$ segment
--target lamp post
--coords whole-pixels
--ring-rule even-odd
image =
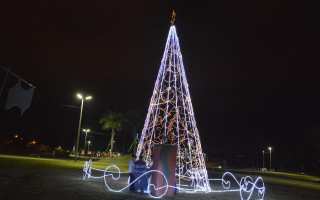
[[[263,170],[264,168],[264,153],[266,152],[262,151],[263,153]]]
[[[83,129],[83,130],[85,133],[85,137],[84,146],[84,150],[86,156],[86,143],[87,137],[87,133],[90,132],[90,129]]]
[[[269,149],[270,153],[270,172],[271,170],[271,157],[272,159],[271,155],[272,147],[267,148]]]
[[[89,153],[89,149],[91,142],[92,141],[88,141],[88,151]]]
[[[77,161],[78,154],[79,144],[80,130],[81,126],[82,116],[83,108],[84,100],[88,100],[92,99],[92,96],[88,96],[84,98],[81,94],[77,94],[77,96],[80,100],[81,98],[81,107],[80,116],[78,130],[77,141],[76,150],[75,161]]]

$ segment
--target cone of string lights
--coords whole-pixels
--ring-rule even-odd
[[[180,47],[174,20],[171,24],[167,39],[163,56],[153,92],[142,132],[136,154],[138,158],[142,154],[144,158],[150,165],[154,144],[169,144],[177,146],[177,156],[176,161],[177,169],[176,173],[178,181],[176,186],[180,186],[182,180],[192,181],[191,185],[198,189],[210,190],[204,158],[202,150],[199,132],[197,128],[196,122],[191,99]]]

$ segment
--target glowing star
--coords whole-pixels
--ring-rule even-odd
[[[204,189],[210,191],[210,185],[208,180],[206,168],[201,145],[199,132],[197,128],[185,71],[176,30],[175,26],[171,25],[163,56],[151,99],[143,130],[141,136],[136,155],[139,157],[141,153],[149,166],[151,161],[150,156],[153,151],[154,144],[167,144],[176,145],[178,149],[176,162],[178,170],[177,171],[178,179],[177,184],[180,185],[182,180],[188,180],[192,181],[194,187]]]

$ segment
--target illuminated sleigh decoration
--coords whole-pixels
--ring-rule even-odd
[[[239,182],[232,173],[228,172],[224,173],[221,179],[207,179],[210,181],[217,181],[221,182],[223,189],[217,190],[210,188],[209,190],[203,187],[197,186],[195,181],[191,181],[191,185],[177,186],[169,185],[167,179],[164,174],[160,171],[156,170],[151,170],[136,178],[131,184],[129,183],[120,189],[116,189],[112,188],[108,182],[108,177],[112,177],[110,178],[114,181],[120,180],[121,174],[128,174],[128,172],[121,172],[119,168],[115,165],[108,166],[105,170],[97,169],[92,167],[92,161],[90,160],[85,162],[83,170],[83,180],[92,178],[95,179],[103,179],[105,185],[107,189],[113,192],[120,192],[124,191],[141,178],[141,177],[149,174],[158,173],[164,178],[164,185],[158,187],[154,185],[148,181],[147,191],[148,195],[154,198],[160,198],[167,194],[168,188],[174,188],[178,191],[182,193],[195,193],[199,192],[212,193],[235,192],[239,192],[241,200],[247,200],[251,199],[252,195],[256,193],[259,200],[263,200],[265,193],[265,186],[262,178],[258,177],[255,181],[250,176],[242,177]],[[156,196],[151,193],[151,189],[156,190],[164,190],[160,195]],[[101,176],[93,176],[92,171],[103,173]],[[116,171],[111,171],[110,169],[114,169]]]
[[[105,170],[98,169],[94,168],[92,168],[92,161],[90,160],[85,162],[83,170],[83,181],[84,179],[93,178],[98,179],[102,178],[104,179],[104,183],[107,189],[113,192],[121,192],[128,188],[137,181],[143,176],[154,173],[159,173],[164,178],[165,182],[166,183],[162,186],[157,188],[156,186],[150,183],[148,184],[147,189],[149,195],[154,198],[160,198],[166,194],[169,187],[167,179],[163,173],[157,170],[151,170],[145,173],[138,177],[131,183],[129,183],[129,180],[127,185],[119,189],[113,189],[108,183],[107,178],[111,176],[112,180],[116,181],[120,179],[120,175],[124,173],[129,174],[128,172],[121,172],[119,168],[115,165],[108,166]],[[153,196],[150,192],[151,188],[155,190],[165,189],[163,193],[157,196]],[[103,174],[102,176],[92,176],[91,173],[93,171],[91,170],[104,173]],[[112,171],[108,169],[114,169],[117,171]]]

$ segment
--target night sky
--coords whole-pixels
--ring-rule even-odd
[[[8,91],[17,81],[13,76],[9,76],[0,100],[1,106],[1,135],[6,136],[17,132],[28,138],[35,138],[46,144],[72,146],[76,135],[80,109],[68,106],[80,107],[80,102],[76,97],[77,92],[94,96],[93,100],[84,103],[83,126],[102,132],[101,127],[98,122],[102,114],[111,109],[124,112],[131,109],[147,110],[159,68],[170,24],[171,11],[176,10],[176,25],[179,38],[196,119],[202,142],[204,151],[213,156],[220,156],[228,153],[233,154],[250,153],[254,155],[271,145],[279,159],[287,153],[298,152],[320,140],[319,49],[319,12],[317,6],[311,1],[298,2],[292,1],[213,1],[209,3],[202,1],[129,1],[75,1],[4,1],[0,3],[1,32],[0,37],[0,66],[11,66],[11,70],[32,84],[36,87],[31,107],[20,118],[18,109],[4,110],[4,105]],[[5,75],[5,71],[0,69],[1,84]]]

